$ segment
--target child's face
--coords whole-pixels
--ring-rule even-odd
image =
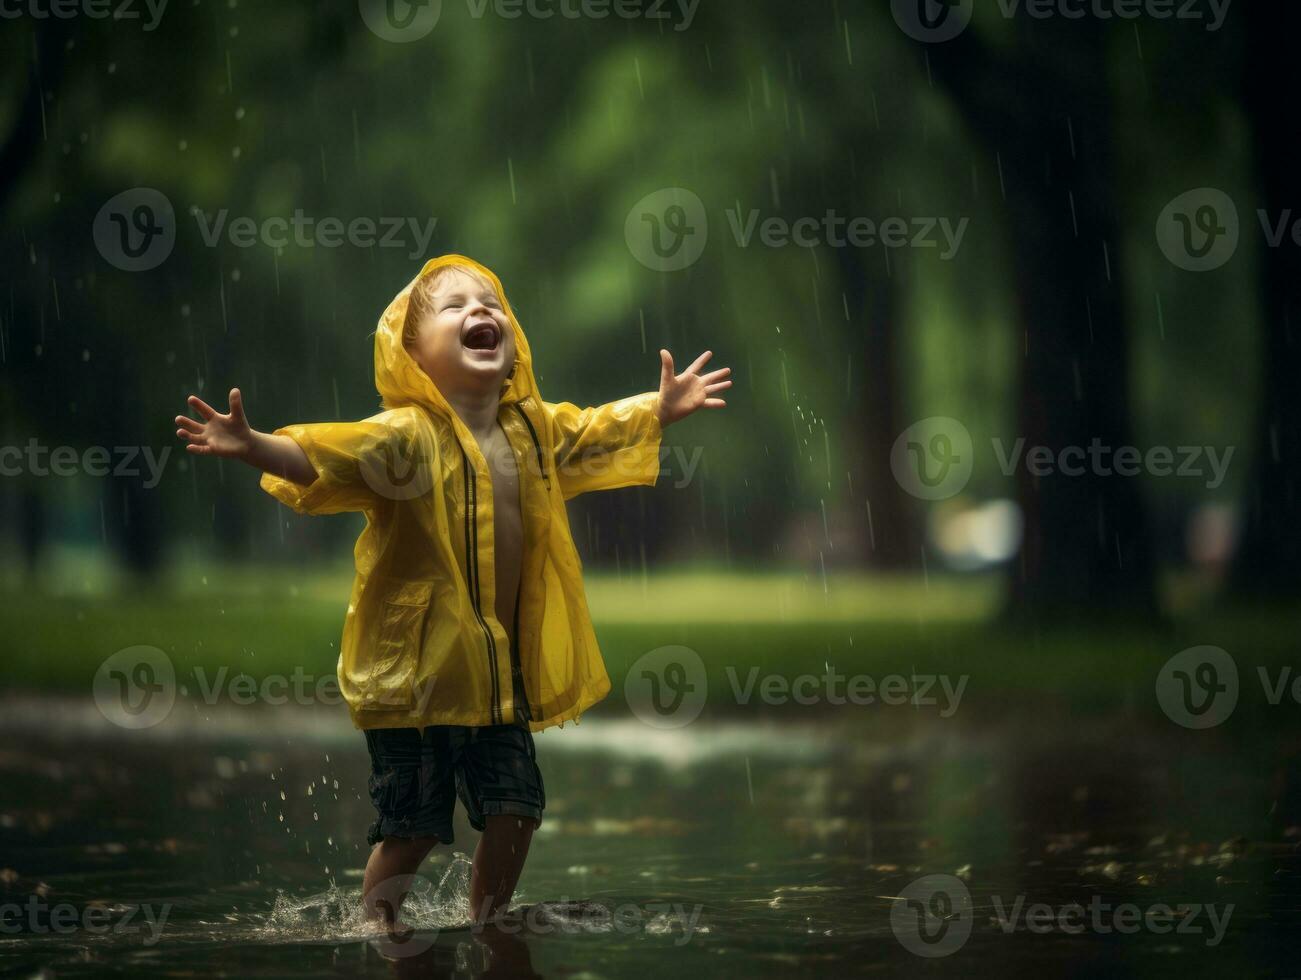
[[[515,358],[515,342],[512,328],[491,285],[461,271],[453,270],[442,277],[437,286],[428,310],[418,325],[415,337],[409,348],[411,355],[445,396],[461,393],[476,393],[485,389],[498,390],[513,367]]]

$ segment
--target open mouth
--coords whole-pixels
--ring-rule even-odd
[[[474,350],[493,351],[498,347],[500,340],[499,329],[495,323],[483,323],[472,327],[466,335],[463,342],[466,348]]]

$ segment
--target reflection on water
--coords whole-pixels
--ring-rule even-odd
[[[411,932],[387,938],[361,919],[359,898],[369,811],[364,741],[333,713],[246,709],[134,733],[113,729],[83,702],[25,702],[0,707],[0,970],[65,975],[208,973],[277,976],[614,976],[647,974],[780,976],[939,971],[960,975],[1290,975],[1297,950],[1301,825],[1295,735],[1276,732],[1189,733],[1149,721],[1015,715],[976,722],[965,713],[939,724],[904,712],[837,718],[804,727],[698,723],[670,732],[596,719],[537,738],[549,803],[510,917],[495,930],[469,930],[464,916],[474,835],[458,809],[455,842],[426,861],[403,915]],[[916,891],[930,874],[954,884],[940,898]]]

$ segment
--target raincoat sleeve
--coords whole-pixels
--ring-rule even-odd
[[[360,421],[295,424],[276,429],[274,434],[288,436],[299,445],[315,469],[318,478],[307,487],[265,471],[259,483],[264,490],[299,513],[317,515],[371,509],[387,499],[394,500],[408,496],[412,480],[432,471],[428,466],[419,466],[415,459],[409,430],[380,416]]]
[[[659,392],[648,392],[592,408],[581,408],[569,402],[543,404],[553,431],[556,470],[563,496],[567,500],[581,493],[637,485],[654,485],[659,475],[662,428],[657,413]]]

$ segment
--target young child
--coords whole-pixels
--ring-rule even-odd
[[[394,926],[403,891],[391,883],[410,880],[435,844],[453,844],[452,811],[458,794],[480,837],[473,859],[470,918],[483,923],[510,901],[546,801],[531,733],[576,718],[611,689],[591,624],[564,501],[582,492],[657,482],[662,428],[702,407],[722,407],[730,368],[698,373],[712,353],[705,352],[679,375],[668,350],[661,350],[660,389],[589,409],[541,400],[527,340],[494,273],[468,257],[447,255],[431,260],[385,310],[374,336],[375,381],[384,411],[360,422],[289,425],[269,435],[249,427],[238,388],[230,391],[227,415],[192,395],[187,402],[201,419],[177,416],[178,433],[190,453],[238,458],[263,471],[261,487],[300,513],[364,512],[368,520],[355,548],[356,574],[343,631],[337,678],[355,726],[364,731],[371,759],[370,796],[378,815],[367,838],[372,848],[362,888],[367,913]]]

